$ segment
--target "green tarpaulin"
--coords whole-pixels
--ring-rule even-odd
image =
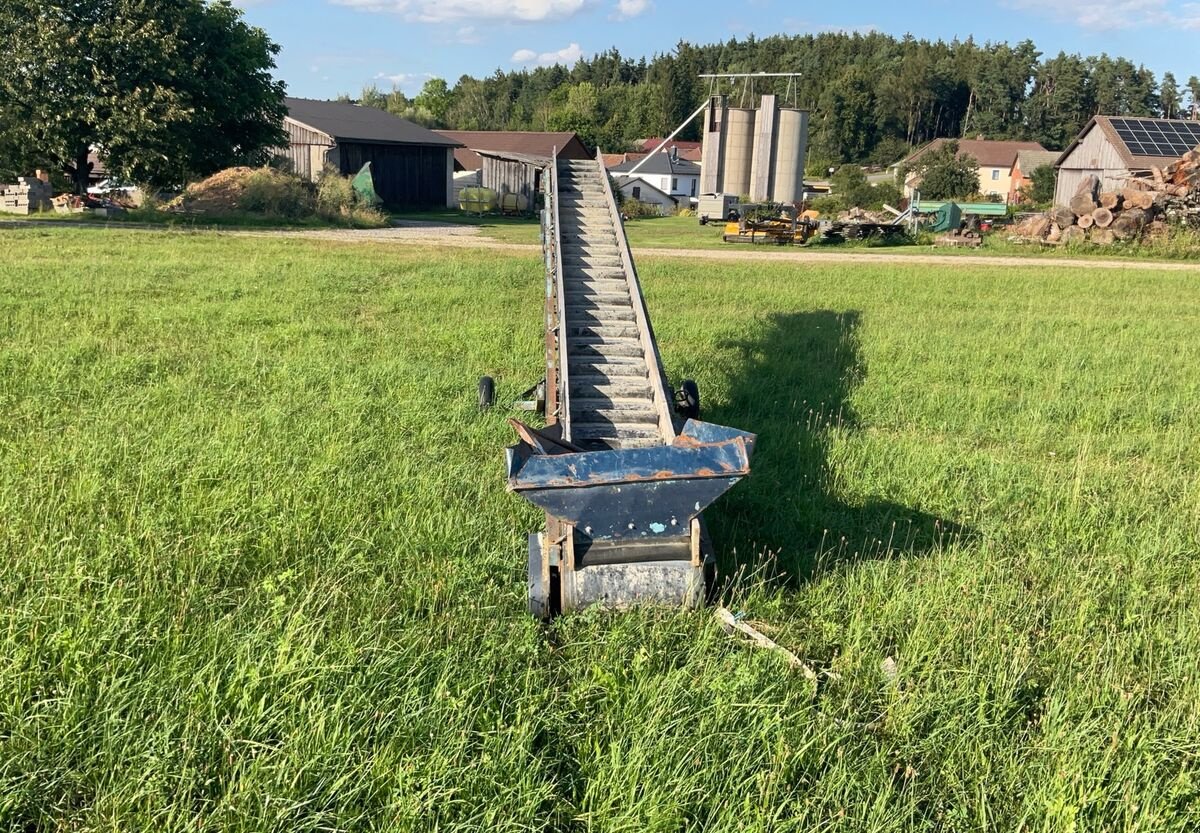
[[[371,171],[371,163],[367,161],[352,181],[352,187],[361,202],[372,207],[382,205],[382,200],[375,191]]]

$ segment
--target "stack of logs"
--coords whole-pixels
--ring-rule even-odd
[[[1091,243],[1101,245],[1122,241],[1162,238],[1169,234],[1168,220],[1200,229],[1200,146],[1164,168],[1152,167],[1147,173],[1130,176],[1121,191],[1099,191],[1099,178],[1092,174],[1085,178],[1068,205],[1055,207],[1045,214],[1033,217],[1017,225],[1014,230],[1018,237],[1040,240],[1054,244]]]

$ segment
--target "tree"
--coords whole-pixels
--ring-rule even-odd
[[[864,207],[871,202],[871,187],[862,168],[857,165],[843,165],[837,169],[831,178],[831,185],[834,194],[838,196],[846,207]]]
[[[269,148],[283,144],[284,86],[270,75],[278,48],[259,28],[249,26],[228,0],[162,0],[150,5],[141,0],[6,0],[0,7],[0,42],[6,43],[6,54],[0,64],[0,122],[8,125],[10,145],[19,146],[27,159],[45,158],[66,171],[81,192],[87,187],[89,149],[95,147],[108,168],[120,178],[174,185],[234,164],[259,164],[269,159]]]
[[[820,100],[819,108],[827,118],[818,134],[820,152],[828,158],[846,161],[861,161],[875,142],[876,123],[873,117],[875,107],[873,80],[865,70],[851,65],[832,83],[827,86]]]
[[[730,106],[755,107],[763,94],[773,93],[782,105],[809,109],[808,169],[823,178],[828,167],[850,162],[892,163],[934,138],[983,134],[986,138],[1035,139],[1048,148],[1065,148],[1094,114],[1157,115],[1171,104],[1170,84],[1125,58],[1061,53],[1044,59],[1033,42],[976,44],[972,39],[946,42],[874,33],[828,33],[748,38],[699,45],[681,41],[668,52],[634,62],[612,48],[572,63],[495,73],[482,79],[463,75],[449,92],[434,78],[418,98],[413,118],[431,118],[440,125],[457,129],[520,130],[578,129],[606,150],[631,149],[632,140],[669,133],[711,94],[724,94]],[[800,80],[756,76],[733,81],[698,78],[703,73],[800,73]],[[680,134],[679,139],[700,139],[704,120],[694,118]],[[1190,112],[1186,87],[1177,83],[1183,100],[1175,112]],[[1195,82],[1191,95],[1200,103],[1200,81]]]
[[[1060,52],[1056,57],[1044,61],[1036,71],[1032,89],[1024,104],[1024,119],[1028,127],[1029,136],[1049,148],[1064,148],[1083,127],[1096,111],[1093,92],[1087,65],[1081,57]]]
[[[1056,184],[1056,172],[1053,165],[1044,165],[1035,169],[1029,174],[1030,184],[1022,189],[1022,195],[1026,201],[1036,204],[1050,204],[1054,199]]]
[[[959,155],[957,141],[948,141],[936,149],[926,152],[902,173],[902,178],[913,172],[920,174],[919,192],[924,199],[937,200],[965,199],[979,191],[978,162],[972,157]]]
[[[1172,72],[1166,72],[1163,76],[1159,93],[1161,108],[1161,115],[1165,118],[1176,118],[1180,111],[1181,101],[1176,79]]]
[[[428,111],[435,125],[443,126],[448,112],[453,102],[453,95],[444,79],[435,77],[427,80],[414,100],[414,104],[419,108]]]
[[[1200,119],[1200,78],[1193,75],[1188,79],[1187,86],[1190,98],[1189,105],[1192,120],[1196,120]]]

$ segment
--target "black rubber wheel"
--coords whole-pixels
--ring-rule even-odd
[[[495,384],[493,379],[487,375],[480,378],[478,386],[478,405],[481,410],[485,410],[490,408],[494,405],[495,399]]]
[[[676,410],[679,415],[691,419],[698,419],[700,415],[700,397],[697,384],[693,380],[684,379],[676,396]]]

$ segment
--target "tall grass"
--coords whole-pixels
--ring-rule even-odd
[[[1184,274],[971,268],[938,273],[928,267],[641,264],[650,308],[670,376],[698,378],[708,418],[760,432],[753,475],[707,513],[727,583],[725,600],[823,672],[815,688],[776,658],[729,639],[704,611],[573,614],[545,629],[524,614],[524,536],[540,519],[502,487],[503,409],[481,417],[473,406],[477,375],[496,375],[504,399],[532,384],[540,366],[542,287],[538,258],[194,235],[145,235],[87,229],[8,232],[0,295],[0,825],[7,829],[258,830],[1193,830],[1200,815],[1200,625],[1197,322],[1199,288]]]

